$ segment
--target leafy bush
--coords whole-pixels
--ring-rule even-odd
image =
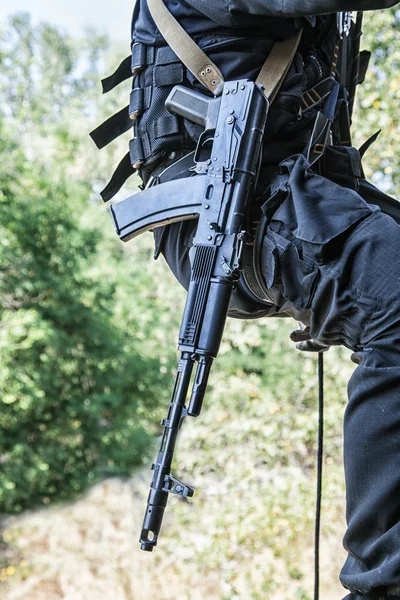
[[[98,250],[100,230],[81,226],[79,220],[83,213],[89,190],[87,186],[72,184],[45,170],[29,164],[19,147],[4,135],[0,144],[0,201],[2,217],[0,227],[0,387],[2,391],[0,421],[0,507],[2,512],[13,513],[37,504],[74,497],[89,484],[109,473],[127,474],[140,462],[150,435],[144,426],[143,404],[148,402],[148,389],[155,398],[161,382],[160,362],[146,354],[146,345],[134,339],[135,332],[148,322],[148,329],[155,318],[146,312],[145,299],[139,294],[143,276],[130,279],[130,298],[125,298],[123,307],[116,293],[117,279],[109,274],[104,282]],[[117,260],[123,260],[122,250],[115,250]]]

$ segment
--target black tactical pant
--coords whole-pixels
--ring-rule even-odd
[[[274,302],[309,326],[313,338],[326,344],[343,344],[354,351],[352,358],[358,365],[348,384],[349,401],[344,418],[344,459],[347,495],[347,531],[343,542],[349,555],[339,578],[352,593],[345,600],[389,598],[390,589],[396,598],[400,595],[400,227],[393,219],[367,203],[356,193],[310,172],[303,157],[299,156],[284,162],[284,173],[275,178],[271,197],[263,207],[269,223],[261,253],[262,269]]]
[[[345,600],[378,599],[400,596],[400,586],[397,595],[395,586],[400,584],[400,270],[400,226],[373,204],[367,204],[359,194],[311,171],[304,156],[298,154],[281,164],[281,173],[273,178],[268,197],[262,208],[268,222],[260,253],[261,267],[272,303],[269,314],[286,313],[309,326],[314,339],[327,345],[344,345],[354,351],[352,358],[358,365],[349,382],[348,391],[349,401],[344,418],[344,460],[347,495],[347,531],[343,542],[349,554],[340,576],[343,585],[353,592]],[[161,246],[171,268],[183,285],[187,286],[190,274],[188,255],[194,224],[188,222],[172,226]],[[236,297],[234,309],[243,305],[243,299]]]

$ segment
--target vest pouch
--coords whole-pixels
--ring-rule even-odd
[[[343,187],[351,189],[358,192],[362,175],[361,157],[359,152],[356,148],[347,146],[327,146],[324,154],[320,161],[320,173],[329,180]]]
[[[302,243],[292,238],[287,228],[283,226],[276,228],[270,227],[267,237],[270,247],[273,247],[272,254],[265,257],[266,244],[263,244],[263,251],[262,258],[264,263],[263,266],[266,273],[271,273],[270,263],[272,258],[275,273],[274,278],[269,281],[270,287],[275,286],[280,289],[283,297],[298,309],[308,309],[311,305],[318,281],[319,277],[319,270],[316,264],[311,260],[307,260],[303,252]]]
[[[165,102],[172,88],[178,84],[186,84],[184,67],[170,47],[164,46],[162,47],[153,47],[153,62],[137,73],[131,94],[129,111],[130,115],[135,121],[135,138],[140,141],[133,143],[138,150],[137,154],[141,154],[141,165],[148,165],[157,161],[164,150],[170,152],[187,147],[193,147],[184,130],[181,118],[168,112],[165,106]],[[138,61],[140,64],[140,56],[136,50],[139,57]]]
[[[307,263],[321,264],[341,251],[341,243],[337,243],[340,238],[347,236],[356,225],[379,209],[366,203],[360,195],[350,188],[341,186],[325,177],[313,173],[306,158],[302,154],[288,159],[281,164],[281,173],[272,181],[269,198],[261,208],[268,221],[271,230],[283,237],[293,242],[299,252],[299,258]]]

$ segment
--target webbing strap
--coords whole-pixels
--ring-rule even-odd
[[[339,83],[336,82],[325,102],[323,110],[318,112],[314,124],[313,130],[309,141],[303,153],[305,155],[311,166],[322,156],[329,141],[332,124],[335,118],[335,112],[338,100],[339,87]]]
[[[179,58],[199,81],[211,92],[216,96],[220,95],[222,91],[224,82],[223,76],[221,72],[218,68],[207,56],[186,32],[166,7],[163,0],[147,0],[149,10],[153,19],[162,35],[168,44]]]
[[[279,90],[289,69],[298,48],[302,34],[302,29],[292,36],[280,42],[276,42],[266,60],[256,80],[256,84],[260,84],[263,88],[263,92],[265,96],[271,104]]]
[[[89,134],[92,139],[98,148],[101,149],[107,145],[117,137],[129,130],[132,126],[132,121],[129,115],[129,105],[128,105],[106,120]]]
[[[309,110],[323,103],[327,98],[332,90],[336,85],[336,80],[331,76],[330,76],[322,80],[321,80],[311,88],[307,89],[303,94],[303,98],[301,107],[303,115],[305,113]]]
[[[116,169],[113,174],[111,179],[106,186],[100,193],[101,196],[104,202],[106,202],[112,198],[121,188],[126,181],[136,170],[131,164],[130,153],[128,152],[123,158],[118,165]]]
[[[107,93],[110,91],[122,82],[132,77],[131,64],[131,54],[120,63],[120,64],[113,74],[101,80],[103,94]]]

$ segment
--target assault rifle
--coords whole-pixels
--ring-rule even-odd
[[[269,105],[259,85],[247,80],[225,82],[222,94],[219,98],[210,98],[182,86],[174,87],[166,102],[168,110],[204,127],[195,152],[179,161],[181,172],[189,167],[190,179],[176,178],[177,164],[171,166],[146,189],[110,207],[118,235],[124,242],[155,227],[182,220],[197,218],[198,224],[190,253],[191,277],[178,342],[180,356],[167,417],[162,422],[164,430],[160,448],[153,468],[153,475],[140,540],[142,550],[151,551],[156,546],[169,493],[191,498],[195,490],[171,475],[171,465],[178,432],[185,416],[197,417],[200,413],[212,364],[218,353],[233,289],[239,277],[244,246],[250,237],[250,209],[261,161],[262,144]],[[192,374],[196,363],[196,369],[192,382]]]

